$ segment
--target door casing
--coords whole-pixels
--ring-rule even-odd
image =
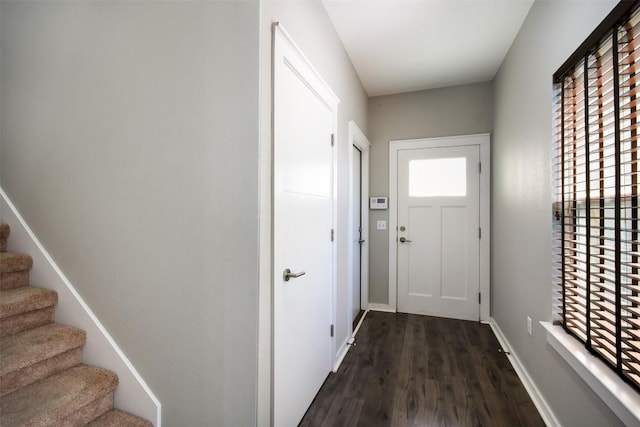
[[[452,147],[470,145],[479,145],[481,166],[480,183],[480,224],[481,232],[479,261],[480,261],[479,273],[481,298],[480,305],[480,321],[489,322],[490,315],[490,214],[490,133],[469,135],[405,140],[389,141],[389,276],[388,303],[390,311],[397,311],[397,256],[398,244],[397,240],[398,216],[397,200],[398,170],[398,151],[410,149]]]

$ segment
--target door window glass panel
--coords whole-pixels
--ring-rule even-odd
[[[409,197],[461,197],[466,196],[466,158],[451,158],[429,159],[411,160],[409,163]]]

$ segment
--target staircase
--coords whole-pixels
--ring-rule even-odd
[[[29,286],[29,272],[32,266],[31,256],[7,252],[7,240],[10,231],[7,224],[0,224],[0,427],[25,426],[70,426],[153,427],[149,421],[113,408],[114,391],[119,383],[116,373],[83,364],[83,349],[86,339],[85,332],[76,328],[53,323],[54,308],[57,303],[57,293],[50,290]]]

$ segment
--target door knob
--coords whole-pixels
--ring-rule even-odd
[[[411,240],[409,240],[404,237],[400,237],[399,241],[402,243],[411,243]]]
[[[302,276],[306,274],[305,271],[302,271],[298,273],[292,273],[290,269],[288,269],[288,268],[284,270],[283,275],[283,280],[285,281],[289,281],[291,277],[292,278],[297,278]]]

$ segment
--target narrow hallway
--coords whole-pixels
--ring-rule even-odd
[[[351,348],[337,373],[329,376],[302,420],[300,426],[524,426],[544,426],[544,423],[504,353],[499,351],[500,346],[489,326],[480,323],[398,313],[369,312],[356,337],[356,346]]]

